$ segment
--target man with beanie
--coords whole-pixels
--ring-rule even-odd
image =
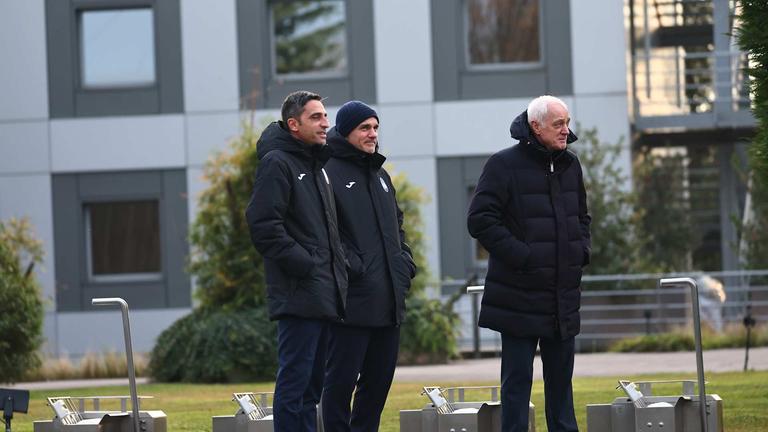
[[[535,353],[538,344],[543,365],[546,422],[550,432],[578,432],[574,411],[571,381],[574,363],[574,338],[580,329],[580,301],[582,268],[589,263],[590,246],[590,223],[581,166],[577,157],[566,146],[577,138],[569,129],[570,115],[564,102],[552,96],[542,96],[531,101],[527,109],[513,121],[510,131],[517,144],[495,153],[486,162],[469,206],[468,217],[469,233],[489,251],[488,268],[478,325],[500,332],[502,341],[501,386],[502,431],[528,431],[528,411]]]
[[[270,319],[278,321],[278,367],[273,404],[274,430],[280,432],[317,431],[317,405],[321,395],[325,366],[329,323],[343,320],[347,289],[346,262],[337,226],[336,208],[329,179],[322,167],[329,157],[329,150],[326,145],[327,115],[320,96],[306,91],[298,91],[287,96],[282,106],[282,120],[270,124],[263,132],[257,144],[257,156],[260,160],[256,173],[252,196],[246,212],[252,243],[263,257]]]
[[[358,101],[351,101],[341,106],[336,117],[336,126],[328,133],[328,144],[333,154],[325,168],[329,175],[338,207],[339,229],[349,264],[349,283],[345,321],[331,325],[327,367],[322,399],[323,420],[325,431],[378,431],[381,413],[392,381],[398,355],[400,328],[405,312],[405,298],[416,270],[410,249],[404,240],[403,215],[397,204],[394,187],[388,174],[382,167],[385,157],[378,152],[379,116],[370,106]],[[354,391],[354,406],[349,410]]]

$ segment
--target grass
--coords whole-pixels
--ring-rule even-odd
[[[140,386],[139,393],[143,395],[151,395],[156,398],[143,402],[142,409],[163,409],[168,416],[168,431],[211,431],[211,415],[232,415],[236,410],[235,404],[229,400],[234,391],[270,391],[273,387],[273,382],[262,383],[209,385],[187,384],[151,384]],[[707,392],[719,394],[724,402],[725,430],[729,432],[750,432],[762,429],[768,422],[768,371],[751,372],[707,373]],[[580,430],[586,431],[586,404],[591,403],[609,403],[620,394],[615,388],[618,378],[636,380],[695,379],[695,374],[685,375],[658,374],[654,375],[588,378],[574,378],[574,399]],[[32,420],[52,419],[52,411],[44,404],[45,396],[127,395],[128,387],[101,387],[94,388],[32,392],[29,413],[16,415],[13,430],[19,432],[33,431]],[[420,394],[421,384],[409,383],[394,383],[383,414],[381,432],[399,431],[399,410],[422,407],[427,400]],[[538,379],[534,384],[531,400],[536,406],[536,425],[538,431],[546,431],[544,418],[543,383]],[[443,387],[495,384],[488,382],[441,382]],[[673,387],[675,393],[680,391]]]

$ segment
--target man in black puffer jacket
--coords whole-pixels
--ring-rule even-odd
[[[316,407],[321,395],[324,372],[329,323],[343,319],[347,290],[346,260],[339,236],[334,199],[328,176],[322,168],[330,154],[326,145],[327,115],[319,95],[304,91],[291,93],[285,100],[282,109],[282,121],[270,124],[263,132],[257,144],[259,161],[252,196],[246,212],[252,243],[264,258],[269,314],[271,319],[278,320],[278,368],[273,405],[274,431],[316,431]]]
[[[571,378],[573,370],[574,338],[580,329],[580,297],[582,269],[589,261],[591,219],[587,211],[586,196],[579,159],[566,146],[577,138],[569,129],[570,118],[566,104],[551,95],[533,99],[526,110],[514,120],[510,129],[513,138],[519,140],[518,144],[492,155],[484,167],[468,211],[468,231],[489,251],[488,270],[478,325],[501,332],[502,339],[502,431],[527,431],[533,364],[537,343],[540,347],[545,385],[546,417],[549,431],[578,431],[573,409]]]
[[[378,116],[372,108],[360,101],[351,101],[341,106],[336,117],[336,126],[329,132],[328,143],[332,150],[332,157],[325,166],[333,187],[339,214],[339,228],[349,264],[349,284],[345,322],[331,325],[327,371],[322,400],[324,427],[326,431],[377,431],[381,413],[391,384],[398,355],[400,327],[405,311],[405,297],[416,271],[410,249],[404,242],[403,215],[397,204],[394,189],[388,173],[381,167],[386,158],[378,153]],[[350,414],[350,407],[353,391],[355,392],[354,405]]]

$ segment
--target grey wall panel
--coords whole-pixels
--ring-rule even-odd
[[[69,2],[58,0],[46,0],[46,17],[48,70],[49,114],[51,118],[64,117],[70,117],[74,115],[74,93],[75,89],[74,62],[74,45],[76,41],[71,32],[72,23],[74,19]]]
[[[121,198],[135,196],[151,196],[159,198],[162,196],[162,173],[155,171],[140,172],[91,173],[78,175],[79,197],[82,200],[97,200]]]
[[[461,174],[462,166],[460,158],[439,159],[437,164],[438,180],[438,196],[440,236],[440,263],[442,271],[441,279],[446,277],[459,278],[464,278],[466,274],[465,251],[467,247],[466,242],[466,197],[460,192],[464,187],[464,182]]]
[[[155,26],[157,35],[162,35],[156,39],[158,72],[159,91],[158,95],[160,106],[159,113],[176,113],[184,111],[183,79],[182,62],[181,22],[179,1],[160,0],[155,3],[157,18]]]
[[[263,99],[265,71],[261,69],[268,65],[268,46],[261,34],[267,34],[268,25],[265,2],[258,0],[238,0],[236,4],[237,20],[240,94],[241,108],[248,109],[262,108],[266,106]]]
[[[160,109],[160,104],[157,85],[149,88],[125,90],[116,89],[93,91],[75,91],[74,96],[75,111],[73,116],[82,117],[91,117],[109,115],[138,115],[150,113],[158,113]]]
[[[79,205],[77,185],[77,179],[75,175],[54,175],[52,180],[53,219],[54,233],[56,278],[55,283],[56,307],[57,311],[65,311],[80,310],[81,300],[81,283],[80,279],[81,257],[81,240],[78,234],[80,232],[77,228],[81,218]]]
[[[543,67],[530,70],[515,71],[513,80],[509,78],[512,73],[485,72],[481,73],[464,74],[460,76],[461,99],[467,100],[474,99],[497,99],[499,94],[513,95],[517,98],[522,97],[532,98],[549,92],[547,85],[548,78]]]
[[[461,34],[457,29],[461,29],[460,9],[454,0],[432,0],[431,4],[433,53],[434,97],[436,101],[456,100],[460,99],[459,90],[460,51],[463,46]]]
[[[571,50],[571,26],[570,1],[554,0],[547,0],[542,2],[543,16],[545,34],[544,43],[544,51],[547,63],[547,84],[546,93],[556,95],[568,95],[573,94],[573,66]]]
[[[376,103],[377,99],[376,90],[376,74],[374,44],[374,31],[373,2],[369,0],[365,1],[354,0],[347,2],[347,9],[348,45],[350,66],[350,98],[362,100],[368,103]]]
[[[186,176],[186,172],[182,170],[164,171],[162,178],[164,194],[162,213],[164,213],[163,224],[163,261],[167,286],[166,293],[166,307],[184,307],[191,306],[191,290],[190,277],[185,271],[187,259],[190,251],[188,241],[189,226],[188,217],[188,198]]]

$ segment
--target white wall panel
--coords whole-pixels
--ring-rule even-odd
[[[231,140],[237,137],[241,131],[241,118],[237,111],[217,114],[194,114],[186,116],[186,130],[188,154],[188,164],[194,166],[201,166],[213,155],[213,151],[226,149]]]
[[[57,120],[51,121],[51,142],[52,168],[54,172],[72,172],[183,167],[186,161],[184,120],[182,115],[163,115]]]
[[[183,0],[181,4],[181,14],[185,112],[225,110],[237,110],[239,106],[237,38],[235,0],[218,0],[214,2],[206,0]]]
[[[0,6],[0,120],[19,119],[44,119],[48,117],[48,98],[46,36],[44,0],[2,0]]]
[[[380,104],[403,102],[427,102],[432,100],[433,90],[430,0],[374,0],[374,22],[377,98]]]
[[[437,179],[435,158],[431,157],[407,158],[388,158],[386,167],[392,176],[402,172],[412,184],[422,188],[428,197],[429,201],[421,207],[421,215],[424,222],[424,231],[427,248],[427,260],[433,280],[439,278],[440,273],[439,254],[440,249],[439,228],[439,220],[437,212]]]
[[[582,129],[596,128],[598,137],[601,142],[612,144],[622,143],[624,150],[619,160],[619,166],[624,172],[627,177],[631,177],[630,130],[627,109],[627,99],[626,95],[609,96],[605,95],[599,96],[583,96],[576,96],[572,109],[572,116],[579,124]]]
[[[18,173],[47,172],[50,168],[48,129],[48,121],[32,121],[26,122],[0,123],[0,173]]]
[[[61,354],[65,353],[74,356],[80,356],[88,352],[101,353],[108,351],[125,353],[121,313],[119,308],[110,306],[100,306],[92,312],[58,313],[58,337]],[[164,309],[160,310],[134,310],[130,311],[131,319],[131,334],[133,342],[133,349],[134,353],[149,352],[153,347],[157,336],[179,318],[189,313],[191,309]]]
[[[627,93],[627,47],[624,24],[624,2],[615,0],[589,0],[576,2],[572,2],[570,9],[571,13],[571,41],[573,65],[574,94],[595,93],[609,93],[614,92]]]
[[[437,157],[448,156],[477,155],[491,154],[517,142],[510,137],[509,129],[514,118],[526,110],[530,99],[488,100],[435,103],[435,121],[436,153]],[[562,97],[563,101],[569,106],[573,103],[571,97]]]
[[[424,155],[433,155],[435,148],[435,138],[433,132],[433,104],[424,103],[422,104],[394,105],[384,105],[377,111],[380,119],[380,151],[388,157],[398,157]]]

